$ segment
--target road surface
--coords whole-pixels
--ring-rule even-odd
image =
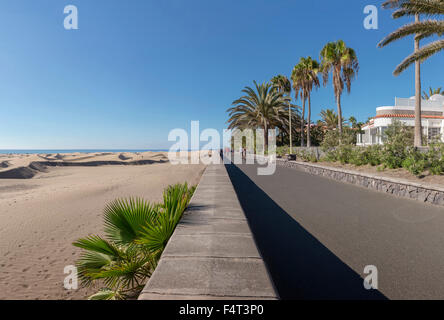
[[[278,293],[282,299],[444,299],[444,208],[399,198],[360,187],[309,174],[293,168],[278,167],[273,176],[257,176],[257,165],[230,165],[226,166],[242,206],[245,212],[259,249],[266,263]],[[378,273],[378,289],[366,290],[363,284],[364,268],[371,265],[376,266]]]

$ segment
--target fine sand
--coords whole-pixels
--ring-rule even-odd
[[[28,168],[32,162],[84,162],[85,164],[62,166],[44,165],[32,169],[32,177],[28,179],[0,179],[0,299],[83,299],[95,291],[90,289],[64,290],[64,266],[73,265],[79,256],[80,250],[71,245],[74,240],[92,234],[103,234],[103,217],[102,212],[104,205],[117,198],[136,196],[152,201],[160,201],[163,189],[171,184],[187,182],[194,185],[198,183],[206,165],[173,165],[169,163],[165,153],[143,153],[39,155],[1,155],[0,160],[0,172],[13,169]],[[114,165],[114,161],[133,162],[132,165]],[[148,164],[135,165],[135,161],[143,161]]]

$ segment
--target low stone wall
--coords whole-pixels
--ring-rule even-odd
[[[222,163],[221,165],[209,165],[206,169],[186,211],[165,249],[155,271],[139,297],[140,300],[185,300],[196,299],[200,300],[215,299],[278,299],[264,262],[259,253],[245,216],[225,167]]]
[[[277,159],[277,164],[286,167],[297,168],[309,173],[319,175],[339,181],[357,185],[374,190],[390,194],[397,196],[437,205],[444,206],[444,188],[439,186],[420,184],[399,179],[390,178],[364,173],[336,168],[331,168],[315,164],[296,161],[288,161],[281,159]]]
[[[315,155],[318,160],[322,157],[325,156],[325,152],[323,151],[322,151],[321,147],[293,147],[293,152],[297,154],[304,153]]]

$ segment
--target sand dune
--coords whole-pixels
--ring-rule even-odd
[[[10,168],[1,168],[0,173],[18,169],[23,176],[26,170],[34,170],[28,175],[34,178],[25,180],[9,179],[0,179],[0,299],[82,299],[94,291],[87,289],[68,291],[63,288],[64,267],[74,264],[81,251],[71,245],[74,240],[92,234],[102,234],[103,226],[103,218],[102,211],[105,205],[116,198],[138,196],[153,201],[160,201],[163,189],[170,184],[186,182],[196,185],[205,166],[201,164],[197,165],[173,165],[167,162],[166,155],[162,153],[123,154],[128,160],[118,159],[121,153],[111,154],[64,154],[61,160],[53,160],[58,155],[28,155],[2,156],[0,161],[9,161]],[[155,161],[148,165],[103,165],[91,166],[87,163],[141,162],[146,161]],[[55,163],[55,165],[45,165],[41,163]]]
[[[46,172],[46,167],[65,166],[90,166],[113,165],[141,165],[157,163],[163,163],[168,162],[168,153],[164,152],[120,153],[108,153],[101,152],[97,153],[88,153],[48,154],[35,154],[29,155],[25,154],[9,155],[0,155],[0,179],[29,179],[42,172]]]
[[[10,164],[9,165],[9,161],[3,161],[1,162],[0,163],[0,168],[8,168]]]

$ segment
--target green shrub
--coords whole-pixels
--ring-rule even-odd
[[[354,165],[359,166],[365,165],[368,163],[368,159],[367,155],[366,148],[356,147],[351,151],[351,157],[349,162]]]
[[[324,139],[321,144],[321,149],[325,152],[327,152],[332,149],[337,147],[342,144],[345,145],[355,145],[356,143],[356,132],[352,129],[344,126],[342,135],[341,137],[338,130],[331,130],[326,133],[324,137]]]
[[[317,162],[318,160],[316,155],[312,150],[303,148],[299,148],[295,150],[295,153],[298,159],[299,159],[306,162]]]
[[[337,160],[336,153],[334,149],[326,152],[325,152],[324,156],[319,160],[326,162],[336,162]]]
[[[367,163],[373,166],[377,166],[381,164],[382,162],[382,146],[380,145],[374,145],[367,147],[366,150]]]
[[[341,162],[341,164],[346,164],[351,162],[353,153],[353,146],[344,144],[342,144],[336,148],[337,160]]]
[[[289,146],[278,146],[280,147],[276,147],[276,155],[279,156],[283,157],[284,156],[287,154],[289,154]]]
[[[125,299],[135,297],[139,294],[146,280],[150,277],[156,266],[159,258],[189,202],[196,187],[188,188],[186,183],[168,187],[164,192],[163,203],[159,204],[152,204],[141,199],[131,199],[116,200],[106,206],[104,211],[105,229],[105,238],[95,235],[76,240],[73,245],[82,249],[82,253],[76,264],[78,269],[79,278],[83,286],[91,286],[98,283],[106,286],[88,299],[97,300]]]
[[[384,134],[383,138],[385,141],[382,149],[381,160],[384,166],[392,169],[399,168],[403,166],[403,162],[407,156],[407,147],[413,146],[414,136],[413,128],[405,126],[404,124],[397,120],[393,122],[393,124],[389,125]]]
[[[345,164],[349,163],[358,166],[366,165],[379,166],[378,171],[387,168],[393,169],[400,168],[404,168],[413,174],[417,176],[428,170],[430,174],[438,175],[444,173],[444,143],[440,142],[435,142],[429,145],[429,149],[427,153],[422,153],[413,147],[414,137],[414,132],[412,127],[408,127],[397,120],[385,130],[383,137],[384,145],[373,145],[365,147],[359,147],[351,144],[351,134],[355,132],[349,130],[345,130],[340,142],[338,131],[333,130],[326,133],[325,138],[321,145],[325,154],[322,159],[323,161],[338,162]],[[303,154],[299,156],[307,161],[311,161],[309,155]]]
[[[425,155],[425,157],[427,161],[427,165],[429,169],[430,174],[435,175],[439,175],[443,173],[444,171],[444,144],[440,142],[436,143],[434,143],[429,146],[429,150],[428,151]]]
[[[402,167],[407,170],[414,175],[418,176],[419,175],[423,173],[426,168],[427,164],[426,160],[425,160],[423,155],[415,148],[410,147],[406,149],[406,156],[404,160],[402,162]]]
[[[359,166],[365,165],[370,164],[368,165],[376,166],[381,164],[381,152],[382,148],[379,144],[366,147],[354,147],[352,151],[351,156],[350,163]]]

